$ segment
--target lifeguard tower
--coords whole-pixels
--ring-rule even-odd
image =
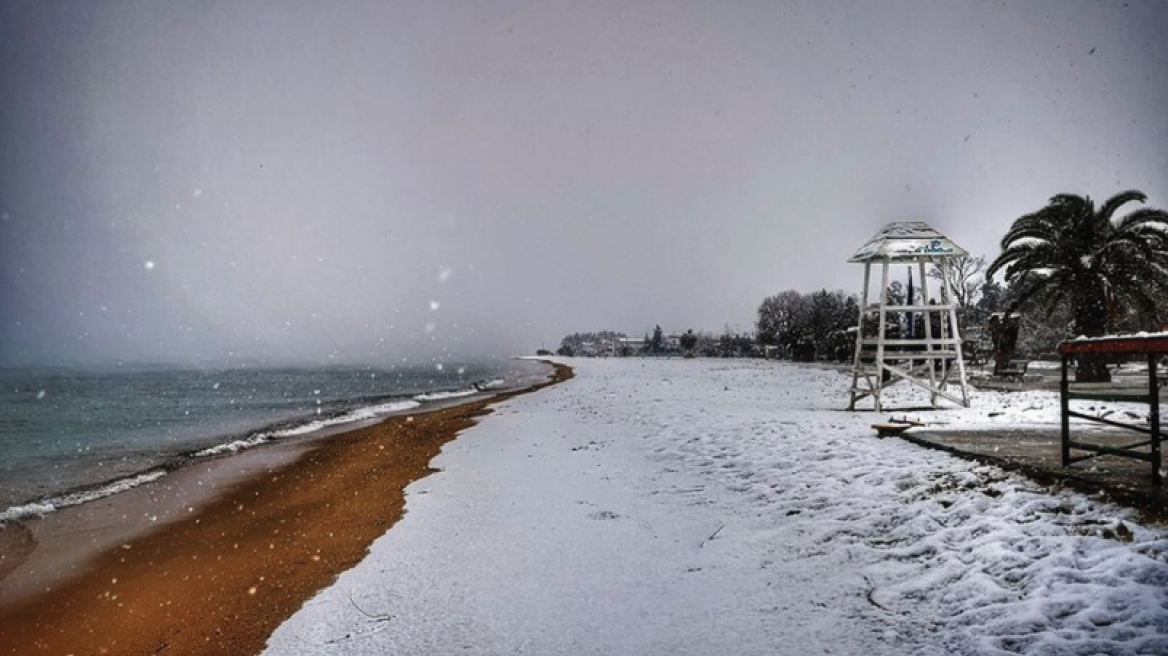
[[[968,253],[922,221],[889,223],[858,250],[847,262],[864,264],[864,282],[857,327],[849,410],[855,410],[858,401],[872,396],[875,412],[882,411],[882,390],[903,381],[927,390],[934,407],[940,397],[969,408],[961,340],[951,288],[950,260]],[[910,278],[908,293],[903,304],[892,305],[889,298],[890,270],[893,264],[907,264]],[[943,277],[937,298],[931,297],[926,264],[936,265]],[[870,304],[873,265],[878,265],[880,273],[878,301]],[[910,281],[915,267],[920,286],[920,295],[915,294]]]

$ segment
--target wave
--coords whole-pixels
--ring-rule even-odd
[[[414,400],[420,402],[428,402],[441,401],[471,396],[480,393],[480,389],[471,387],[466,389],[426,393],[415,396]]]
[[[167,472],[163,470],[152,470],[136,475],[114,480],[94,488],[76,491],[18,506],[11,507],[0,513],[0,523],[34,517],[40,517],[64,508],[78,505],[111,496],[157,480],[165,476]]]
[[[412,400],[385,403],[356,409],[325,418],[306,421],[285,428],[263,431],[245,438],[213,446],[193,453],[192,457],[199,458],[233,453],[279,439],[310,434],[334,426],[370,420],[383,416],[409,410],[421,406],[419,402]]]
[[[233,441],[217,445],[201,450],[195,452],[190,456],[198,458],[221,455],[229,453],[233,453],[265,443],[270,441],[266,433],[252,437]]]
[[[502,379],[493,379],[477,382],[467,388],[452,390],[445,390],[425,393],[414,396],[414,400],[422,403],[448,400],[467,397],[506,386],[506,381]]]

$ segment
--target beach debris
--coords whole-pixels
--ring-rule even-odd
[[[874,596],[876,592],[876,586],[866,574],[863,577],[868,585],[868,588],[866,592],[866,598],[870,604],[882,610],[890,612],[889,609],[877,601]]]
[[[910,417],[907,415],[902,415],[899,419],[893,415],[888,418],[888,423],[907,424],[913,426],[925,426],[929,424],[929,422],[925,422],[915,417]]]
[[[1112,532],[1115,538],[1122,542],[1128,543],[1134,541],[1134,535],[1130,528],[1129,528],[1120,520]]]
[[[348,598],[353,607],[364,616],[375,622],[386,622],[394,617],[390,614],[372,614],[363,609],[360,605],[357,604],[351,592],[349,593]]]
[[[710,535],[699,544],[699,548],[703,548],[706,543],[715,539],[718,534],[725,528],[725,524],[723,523]]]

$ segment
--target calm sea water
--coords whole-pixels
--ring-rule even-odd
[[[152,367],[132,369],[34,369],[0,370],[0,521],[45,513],[111,494],[158,478],[190,461],[305,434],[328,426],[360,421],[491,389],[523,385],[543,377],[548,366],[519,360],[488,365],[461,365],[420,368],[307,368],[204,370]]]

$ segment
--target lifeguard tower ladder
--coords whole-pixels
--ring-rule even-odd
[[[933,407],[940,397],[969,408],[960,334],[951,289],[952,272],[950,260],[968,253],[922,221],[889,223],[858,250],[847,262],[864,263],[864,283],[858,319],[849,410],[855,410],[858,401],[872,396],[875,412],[882,411],[882,390],[903,381],[928,390]],[[910,279],[909,295],[904,305],[889,305],[890,265],[908,264]],[[935,264],[943,277],[938,299],[931,299],[925,264]],[[880,267],[880,289],[877,303],[869,304],[872,267],[875,263]],[[913,266],[917,269],[921,288],[918,303],[912,296],[911,278]]]

